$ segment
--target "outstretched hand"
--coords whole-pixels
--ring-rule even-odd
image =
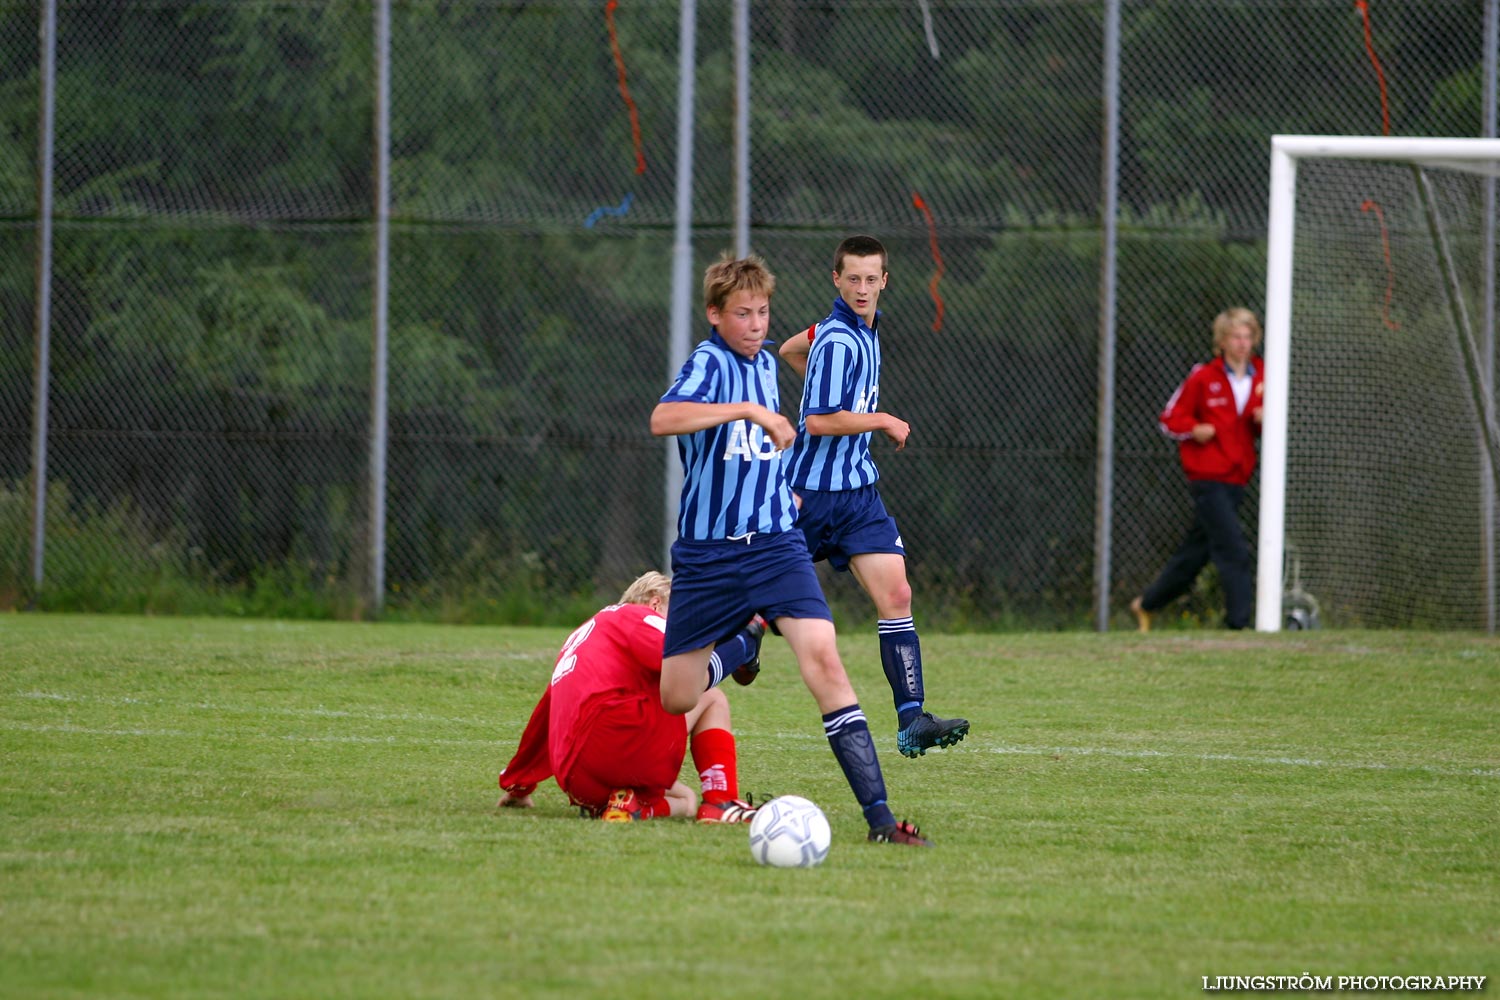
[[[904,448],[911,431],[909,423],[893,416],[888,416],[888,423],[881,429],[898,451]]]
[[[530,794],[519,796],[514,796],[508,791],[504,791],[497,804],[497,808],[513,808],[528,809],[534,807],[534,802]]]

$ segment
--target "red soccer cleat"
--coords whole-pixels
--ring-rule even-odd
[[[740,800],[729,800],[721,802],[703,802],[697,810],[696,821],[700,823],[750,823],[759,809],[749,802]]]
[[[631,822],[641,818],[641,806],[635,792],[631,789],[618,789],[613,792],[607,804],[600,815],[600,819],[605,822]]]

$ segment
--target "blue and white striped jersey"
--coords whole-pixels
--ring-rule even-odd
[[[880,477],[869,451],[871,432],[844,436],[811,436],[806,431],[806,415],[846,411],[854,413],[876,412],[878,405],[881,354],[877,330],[867,327],[841,297],[835,299],[833,311],[818,327],[809,353],[797,437],[787,459],[788,479],[794,488],[822,491],[844,491],[871,485]]]
[[[739,539],[750,533],[789,531],[795,521],[795,507],[782,465],[783,458],[761,427],[745,419],[678,436],[678,449],[685,473],[678,520],[678,538],[689,540]],[[695,348],[661,402],[735,403],[753,402],[779,413],[776,354],[769,339],[752,360],[735,353],[715,332]]]

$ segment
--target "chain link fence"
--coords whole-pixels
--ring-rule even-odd
[[[0,2],[0,604],[355,615],[365,611],[373,277],[373,7],[368,3],[74,0],[59,7],[51,391],[45,585],[32,587],[29,556],[40,4]],[[397,2],[393,11],[387,600],[389,611],[469,620],[564,621],[663,558],[665,445],[647,432],[649,411],[667,383],[678,71],[678,2]],[[1071,0],[768,2],[751,10],[752,244],[779,275],[773,323],[786,336],[829,311],[831,250],[845,234],[871,231],[891,248],[882,403],[915,428],[904,452],[880,451],[885,499],[903,528],[922,617],[950,625],[1084,626],[1094,598],[1104,5]],[[1374,134],[1474,135],[1482,131],[1482,0],[1374,0],[1363,15],[1345,0],[1177,0],[1123,3],[1112,600],[1121,610],[1175,546],[1188,510],[1173,447],[1156,433],[1156,413],[1192,363],[1208,357],[1211,317],[1230,303],[1262,308],[1269,136],[1277,132]],[[699,4],[692,241],[697,272],[733,239],[733,57],[730,3]],[[1211,617],[1218,601],[1205,590],[1183,607]]]

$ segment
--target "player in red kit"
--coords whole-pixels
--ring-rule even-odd
[[[1257,447],[1263,412],[1264,380],[1263,361],[1254,353],[1261,340],[1261,327],[1254,313],[1242,306],[1220,312],[1213,323],[1214,360],[1194,367],[1168,402],[1160,418],[1161,432],[1178,443],[1179,456],[1193,500],[1194,518],[1185,539],[1152,584],[1129,604],[1141,632],[1150,631],[1152,615],[1190,589],[1199,573],[1211,560],[1216,566],[1225,599],[1225,626],[1241,630],[1251,624],[1254,585],[1251,552],[1238,518],[1238,509],[1257,462]]]
[[[569,635],[558,656],[549,685],[532,713],[515,755],[500,774],[500,807],[529,808],[536,785],[553,775],[570,800],[591,815],[612,821],[695,815],[700,822],[749,822],[756,810],[739,799],[736,753],[727,698],[718,688],[709,688],[686,715],[668,714],[661,704],[660,675],[671,582],[664,575],[651,571],[632,583],[618,603],[603,609]],[[763,626],[756,622],[715,648],[727,671],[756,663]],[[678,777],[690,745],[702,788],[702,802]]]

